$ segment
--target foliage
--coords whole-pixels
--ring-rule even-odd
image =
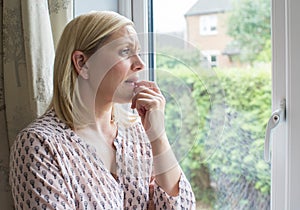
[[[178,48],[172,47],[159,47],[156,51],[156,68],[166,68],[170,69],[175,68],[178,66],[183,66],[188,64],[188,68],[189,67],[197,66],[199,64],[200,52],[199,50],[192,48],[188,50],[187,49],[183,50]]]
[[[218,144],[222,145],[216,149],[215,153],[208,159],[207,163],[211,173],[212,179],[216,181],[218,187],[223,189],[225,185],[228,194],[224,195],[219,202],[223,208],[228,204],[228,208],[241,209],[249,209],[253,205],[264,205],[268,210],[270,187],[270,165],[264,162],[263,156],[264,144],[264,134],[267,121],[271,113],[271,80],[269,66],[267,70],[261,69],[249,69],[247,70],[237,69],[222,71],[218,71],[220,86],[223,90],[225,95],[226,119],[224,126],[224,131]],[[226,175],[225,181],[219,178]],[[254,189],[259,191],[255,193]],[[243,182],[247,183],[246,186]]]
[[[271,59],[271,53],[269,53],[271,49],[271,11],[270,0],[235,0],[234,2],[232,11],[228,21],[228,33],[235,41],[238,45],[241,51],[239,58],[242,62],[248,62],[252,63],[258,61],[265,61],[269,62]]]
[[[182,64],[175,64],[176,68],[171,69],[161,68],[157,71],[157,82],[165,97],[167,102],[166,107],[166,128],[171,145],[175,154],[187,176],[192,182],[193,187],[197,200],[200,200],[205,203],[210,204],[214,199],[213,189],[210,185],[209,169],[204,161],[205,157],[204,156],[205,152],[203,146],[199,145],[200,133],[198,127],[204,127],[206,123],[205,117],[199,115],[202,113],[207,113],[209,109],[208,103],[199,106],[196,98],[190,96],[194,93],[194,86],[196,75],[190,69]]]
[[[166,69],[157,72],[158,83],[167,99],[166,115],[167,133],[183,169],[190,180],[198,200],[213,205],[216,209],[219,206],[237,209],[249,209],[253,203],[268,208],[270,195],[270,165],[264,162],[263,155],[264,133],[267,121],[271,113],[271,80],[269,66],[255,69],[216,69],[216,75],[203,73],[178,64],[173,68]],[[222,109],[215,112],[218,107]]]

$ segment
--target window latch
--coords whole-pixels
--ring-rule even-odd
[[[270,158],[271,154],[270,153],[271,135],[272,130],[281,122],[285,121],[286,109],[286,100],[284,99],[282,99],[280,103],[280,108],[274,111],[271,116],[267,124],[265,136],[264,153],[264,158],[266,162],[270,162]]]

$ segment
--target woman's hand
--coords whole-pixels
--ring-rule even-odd
[[[158,87],[154,82],[146,81],[143,81],[136,83],[136,87],[135,90],[136,94],[133,98],[131,108],[136,109],[140,117],[141,117],[142,123],[150,141],[153,141],[161,137],[165,132],[164,119],[165,99]]]
[[[154,169],[155,181],[159,186],[163,188],[165,192],[172,196],[177,196],[179,192],[179,181],[181,174],[181,170],[175,157],[172,151],[165,132],[164,119],[165,99],[157,86],[154,82],[143,81],[136,83],[137,87],[135,89],[136,94],[133,98],[131,107],[132,109],[136,108],[138,113],[140,116],[145,130],[151,143],[153,156],[153,163]]]

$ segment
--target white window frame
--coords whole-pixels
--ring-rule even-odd
[[[135,29],[139,35],[142,52],[141,51],[143,61],[145,62],[145,71],[142,72],[144,73],[140,73],[140,77],[143,79],[149,79],[149,74],[150,76],[148,65],[149,67],[149,56],[148,58],[149,53],[149,49],[148,28],[148,0],[119,0],[119,13],[125,16],[133,21],[135,25]]]
[[[218,67],[219,63],[218,65],[218,60],[220,53],[220,51],[216,50],[206,50],[208,51],[203,51],[201,52],[205,57],[209,63],[210,67]],[[211,60],[212,56],[216,56],[216,61],[214,62]]]
[[[218,16],[214,14],[212,15],[203,15],[199,17],[199,29],[200,35],[214,35],[218,33]],[[215,30],[212,29],[215,28]]]
[[[274,111],[280,107],[280,100],[286,97],[286,82],[285,67],[286,63],[285,59],[285,31],[281,29],[285,28],[285,10],[284,1],[278,0],[272,0],[272,31],[273,29],[272,38],[272,105],[272,110]],[[273,131],[272,140],[272,148],[271,171],[271,209],[276,210],[285,209],[285,193],[286,179],[285,181],[286,173],[285,169],[286,165],[285,157],[286,155],[286,123],[281,123],[280,126]]]
[[[132,20],[132,0],[119,0],[118,3],[119,4],[118,9],[119,11],[118,12],[122,15]]]
[[[298,79],[300,75],[299,69],[300,63],[299,55],[300,51],[300,45],[299,41],[300,33],[300,27],[298,23],[300,3],[298,0],[272,0],[272,25],[273,67],[272,71],[273,79],[272,110],[279,108],[281,99],[286,98],[286,121],[273,131],[272,150],[272,170],[271,193],[271,210],[290,210],[299,209],[300,203],[300,183],[299,179],[300,175],[300,168],[298,162],[300,159],[300,144],[299,140],[300,132],[299,126],[300,122],[300,97],[298,93],[299,85]]]
[[[299,43],[300,31],[299,20],[300,16],[299,12],[300,4],[300,0],[286,0],[285,3],[286,37],[286,88],[287,110],[287,138],[286,145],[287,143],[286,152],[286,195],[285,193],[286,204],[284,209],[292,210],[300,208],[300,183],[299,179],[300,175],[300,169],[299,165],[300,155],[299,151],[300,147],[299,137],[300,135],[300,97],[298,92],[299,86],[300,70],[299,72],[300,60],[299,56],[300,52],[300,41]]]

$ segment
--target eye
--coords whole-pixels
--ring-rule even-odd
[[[142,54],[140,49],[137,50],[137,55],[140,57],[142,57]]]
[[[121,50],[120,50],[119,54],[124,57],[129,55],[130,53],[130,49],[129,48],[125,48]]]

